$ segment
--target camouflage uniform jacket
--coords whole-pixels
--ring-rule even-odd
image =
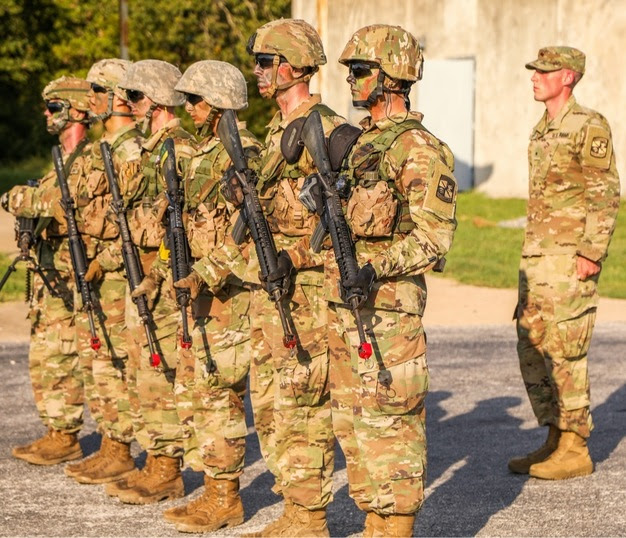
[[[360,123],[364,130],[349,154],[346,163],[353,185],[347,204],[347,219],[353,233],[359,266],[370,261],[378,277],[368,302],[371,307],[423,315],[426,302],[426,287],[423,273],[432,268],[450,249],[456,224],[455,214],[457,187],[453,174],[454,163],[452,154],[446,145],[421,126],[422,114],[411,112],[407,115],[402,113],[374,123],[369,116]],[[325,289],[331,302],[342,302],[337,285],[339,275],[333,254],[328,252]],[[377,148],[382,135],[408,120],[412,128],[399,134],[387,148]]]
[[[606,119],[597,112],[580,106],[572,95],[556,118],[550,121],[546,112],[531,134],[528,154],[530,176],[528,210],[528,218],[522,256],[531,256],[555,254],[578,254],[596,262],[604,260],[615,224],[619,205],[619,179],[616,167],[610,128]]]
[[[141,166],[140,155],[143,138],[133,122],[114,133],[106,133],[93,145],[83,173],[77,185],[76,200],[76,218],[78,227],[86,247],[86,252],[89,259],[97,258],[105,271],[117,271],[121,266],[121,254],[118,248],[112,248],[119,233],[111,213],[110,205],[111,199],[99,143],[106,141],[111,145],[114,167],[117,174],[121,193],[124,195],[126,185],[132,184],[135,178],[140,172]]]
[[[235,244],[231,236],[231,229],[239,213],[223,198],[220,188],[220,180],[231,166],[232,162],[219,138],[215,137],[207,137],[199,146],[189,168],[189,173],[185,182],[185,225],[192,255],[196,262],[193,267],[203,278],[213,283],[210,290],[215,292],[223,286],[232,275],[230,270],[217,271],[213,265],[211,254],[219,251],[222,258],[239,260],[243,266],[248,256],[241,257],[241,247]],[[259,153],[263,146],[245,127],[241,121],[238,126],[243,148],[248,158],[248,163],[251,168],[256,168]],[[239,276],[244,277],[244,271],[240,271]]]
[[[42,178],[37,187],[33,187],[20,185],[13,188],[8,194],[8,210],[17,217],[39,218],[38,229],[43,228],[40,236],[45,240],[39,244],[38,254],[42,267],[59,271],[68,278],[71,270],[71,260],[67,235],[67,225],[60,205],[61,193],[54,168]],[[75,196],[75,189],[92,148],[86,137],[75,149],[71,154],[63,154],[64,167],[71,194]]]
[[[193,136],[182,128],[179,119],[175,118],[151,135],[142,145],[141,162],[141,173],[134,175],[122,174],[122,177],[128,177],[131,181],[124,184],[120,181],[121,193],[129,209],[128,220],[133,242],[140,250],[142,259],[146,266],[155,257],[156,249],[160,246],[165,233],[164,217],[167,210],[166,183],[163,174],[161,150],[164,142],[167,138],[173,138],[175,143],[176,161],[178,174],[183,178],[195,149]]]
[[[261,154],[259,164],[259,179],[257,186],[260,201],[272,232],[278,250],[285,249],[297,253],[308,250],[309,239],[318,221],[318,217],[303,206],[298,197],[306,177],[316,171],[312,158],[305,148],[296,163],[288,165],[281,151],[281,138],[287,127],[296,119],[307,116],[315,109],[320,111],[326,137],[345,120],[321,103],[321,96],[313,95],[303,102],[285,119],[279,110],[267,126],[269,130],[265,143],[266,148]],[[231,271],[245,281],[260,285],[258,277],[259,267],[254,248],[249,247],[238,252],[230,251],[234,256],[229,256],[225,253],[212,253],[210,257],[213,266],[211,275],[205,275],[210,288],[219,285],[220,275]],[[322,272],[314,270],[308,271],[299,270],[296,275],[296,283],[322,286],[323,281]],[[323,258],[311,258],[301,263],[294,259],[294,266],[298,269],[305,269],[323,265]],[[250,253],[249,262],[244,258]]]

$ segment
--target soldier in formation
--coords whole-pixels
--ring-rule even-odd
[[[183,74],[167,61],[106,59],[93,64],[86,81],[66,76],[43,89],[49,131],[59,135],[79,229],[89,266],[84,279],[91,281],[98,307],[96,328],[104,344],[99,350],[90,346],[90,324],[73,284],[58,185],[50,173],[35,187],[16,187],[2,201],[16,215],[39,218],[41,262],[58,298],[36,281],[29,367],[37,406],[49,433],[12,454],[35,465],[60,463],[83,455],[77,438],[85,399],[103,439],[99,451],[64,470],[79,483],[104,484],[106,493],[130,504],[146,504],[184,496],[182,466],[204,473],[204,492],[191,502],[165,510],[164,518],[182,532],[201,533],[241,524],[245,518],[238,485],[244,469],[246,427],[243,400],[248,382],[261,453],[276,482],[272,490],[284,498],[284,514],[252,536],[329,536],[325,510],[330,502],[336,436],[346,457],[350,496],[366,514],[364,536],[410,536],[424,497],[426,466],[425,400],[429,381],[423,316],[426,305],[425,273],[442,269],[454,234],[457,190],[453,156],[447,145],[424,127],[421,114],[410,109],[409,91],[421,79],[423,59],[417,39],[399,26],[364,26],[350,38],[338,61],[346,67],[353,105],[369,113],[358,128],[351,127],[310,91],[309,82],[326,59],[319,34],[304,20],[283,19],[262,25],[248,42],[259,93],[279,105],[262,146],[241,122],[225,122],[248,104],[244,74],[228,63],[209,59],[192,64]],[[538,422],[550,428],[547,441],[539,450],[508,462],[512,471],[550,480],[592,473],[593,467],[585,442],[592,428],[586,355],[595,317],[598,278],[616,220],[619,186],[609,126],[602,116],[577,104],[571,92],[584,73],[584,54],[569,47],[547,47],[530,64],[536,100],[546,103],[546,113],[531,135],[528,223],[522,256],[517,321],[522,375]],[[313,204],[315,181],[325,182],[346,233],[342,238],[355,270],[347,274],[335,236],[328,240],[330,206]],[[267,270],[245,205],[251,185],[277,262]],[[330,172],[305,134],[312,120],[319,121],[323,152],[329,151]],[[196,128],[196,140],[182,128],[174,108],[183,104]],[[103,125],[102,138],[92,145],[87,141],[87,116]],[[139,471],[129,450],[133,439],[147,452],[146,466]],[[110,144],[115,178],[107,180],[100,142]],[[128,245],[140,269],[137,282],[128,277]],[[121,204],[112,204],[111,184],[121,191]],[[241,142],[242,155],[233,156],[233,139]]]
[[[578,104],[572,91],[585,72],[585,54],[571,47],[548,47],[540,49],[537,60],[526,64],[526,68],[534,71],[532,77],[534,100],[545,103],[546,111],[531,133],[528,153],[529,165],[529,196],[526,228],[519,274],[519,300],[516,310],[518,341],[517,348],[522,376],[534,413],[540,426],[548,426],[547,439],[541,447],[527,455],[509,460],[510,471],[543,479],[555,480],[587,475],[594,471],[586,442],[593,427],[590,411],[590,394],[587,356],[598,305],[598,280],[616,222],[620,188],[609,124],[602,115]]]
[[[59,204],[61,196],[53,169],[39,181],[38,186],[16,186],[3,197],[3,207],[18,217],[38,219],[34,233],[41,236],[36,255],[47,279],[53,287],[55,294],[49,293],[39,275],[34,276],[30,313],[31,327],[31,340],[29,352],[29,371],[36,405],[42,422],[48,429],[43,437],[25,446],[14,447],[12,455],[33,464],[50,465],[81,458],[82,452],[77,436],[82,425],[84,404],[82,375],[78,363],[71,263],[65,221]],[[71,187],[75,187],[77,179],[76,171],[83,167],[91,148],[88,138],[88,100],[89,82],[75,77],[62,77],[49,83],[42,92],[46,107],[45,114],[48,132],[58,136],[66,169]]]

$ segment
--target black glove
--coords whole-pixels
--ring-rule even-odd
[[[276,284],[285,292],[287,292],[291,284],[291,275],[294,270],[294,267],[291,259],[286,251],[282,250],[278,253],[277,260],[277,265],[276,269],[268,274],[266,278],[261,279],[266,289],[268,289],[269,284]]]
[[[377,277],[376,273],[372,265],[368,262],[364,266],[360,268],[357,274],[352,278],[345,281],[343,285],[345,292],[344,300],[348,300],[354,296],[359,297],[359,304],[365,302]]]
[[[236,207],[239,207],[243,201],[243,193],[241,185],[237,177],[234,165],[226,170],[220,181],[220,188],[222,196]]]

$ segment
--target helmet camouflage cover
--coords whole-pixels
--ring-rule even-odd
[[[283,56],[295,68],[316,67],[327,62],[320,36],[312,26],[303,20],[295,19],[279,19],[262,25],[250,38],[247,49],[250,54],[269,54]]]
[[[371,62],[377,64],[390,78],[414,82],[421,79],[422,74],[423,56],[417,39],[409,32],[398,26],[378,24],[364,27],[353,34],[340,57],[339,62],[345,65],[353,61]]]
[[[83,79],[71,76],[63,76],[52,81],[45,86],[42,92],[42,98],[46,101],[53,99],[59,99],[67,102],[72,107],[80,111],[88,111],[89,109],[87,94],[90,88],[90,83]]]
[[[184,96],[179,92],[174,89],[181,77],[181,73],[179,69],[173,65],[164,61],[152,59],[148,59],[135,62],[127,69],[125,76],[118,86],[124,90],[134,90],[142,92],[145,96],[149,97],[155,104],[163,106],[181,106],[184,102]]]
[[[176,86],[176,91],[199,95],[210,105],[219,109],[227,109],[240,110],[247,107],[247,86],[244,76],[239,69],[227,62],[212,60],[205,60],[194,63],[187,68]]]
[[[88,82],[100,85],[110,90],[121,99],[126,100],[126,94],[118,85],[124,78],[128,69],[131,65],[130,61],[119,59],[104,59],[93,64],[88,73],[86,79]]]

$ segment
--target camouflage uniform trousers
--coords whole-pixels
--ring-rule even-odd
[[[563,431],[573,431],[584,437],[588,437],[593,427],[590,411],[590,394],[587,357],[598,304],[597,285],[599,274],[581,282],[576,276],[576,255],[563,254],[527,257],[522,258],[520,269],[519,288],[519,301],[517,312],[518,354],[521,372],[532,407],[540,425],[552,424]]]
[[[427,461],[424,402],[428,390],[429,376],[425,353],[425,339],[420,315],[363,307],[360,314],[366,327],[368,341],[372,342],[373,354],[367,361],[358,357],[359,340],[354,318],[350,310],[342,305],[330,303],[328,324],[330,356],[330,377],[333,427],[346,458],[350,494],[360,509],[384,515],[417,513],[423,503],[426,465]]]
[[[98,300],[101,311],[94,313],[97,336],[101,339],[102,346],[97,352],[90,348],[90,335],[87,314],[80,310],[76,317],[76,322],[79,359],[84,381],[85,395],[91,416],[98,422],[98,432],[120,442],[131,442],[133,438],[133,428],[126,379],[127,364],[125,310],[125,297],[126,281],[119,272],[106,272],[103,280],[94,284],[93,289]],[[75,296],[75,305],[82,305],[80,296]]]
[[[250,366],[249,291],[231,284],[215,296],[203,296],[205,308],[194,320],[190,314],[188,319],[192,330],[192,348],[179,351],[179,363],[176,378],[176,395],[180,418],[188,427],[188,434],[185,440],[185,463],[193,469],[202,472],[215,479],[235,479],[243,473],[247,430],[243,400],[246,388],[246,379]]]
[[[32,308],[29,315],[31,322],[31,340],[29,352],[29,371],[36,405],[41,419],[44,425],[70,433],[79,431],[82,425],[84,402],[82,377],[78,362],[78,356],[76,348],[76,330],[74,324],[74,313],[71,304],[72,293],[68,285],[70,275],[49,268],[44,273],[55,289],[62,295],[58,298],[51,295],[38,275],[34,275]]]
[[[150,353],[144,329],[139,316],[137,308],[131,297],[128,288],[126,299],[126,314],[128,346],[127,383],[135,439],[144,450],[154,455],[162,455],[170,457],[182,457],[184,430],[177,413],[174,389],[177,364],[178,346],[177,328],[180,318],[180,311],[171,294],[164,285],[153,306],[152,313],[155,328],[152,333],[157,351],[161,357],[161,364],[157,367],[150,365]]]
[[[323,508],[332,500],[332,474],[334,466],[334,436],[332,430],[326,332],[327,309],[322,286],[303,284],[296,281],[293,293],[286,302],[294,326],[298,343],[297,352],[292,354],[282,345],[283,332],[277,309],[263,289],[256,289],[252,294],[250,315],[251,323],[252,358],[250,376],[250,392],[255,424],[263,456],[270,470],[276,478],[275,492],[281,492],[286,499],[312,510]]]

